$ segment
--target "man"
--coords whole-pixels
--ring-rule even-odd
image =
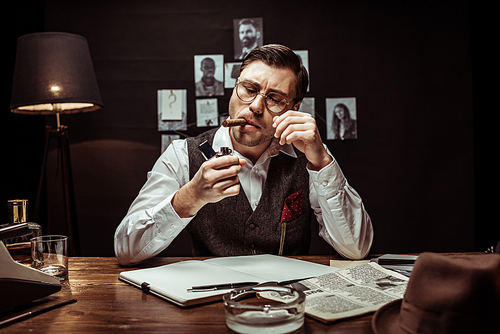
[[[144,186],[115,233],[115,253],[120,263],[126,265],[137,263],[157,254],[167,247],[183,228],[187,228],[193,240],[193,256],[222,256],[267,253],[288,255],[305,254],[309,251],[311,218],[319,222],[319,234],[341,255],[354,259],[364,258],[368,253],[374,236],[371,221],[358,194],[348,184],[337,163],[321,140],[314,118],[309,114],[297,111],[306,92],[308,81],[307,72],[291,49],[280,45],[268,45],[253,50],[244,61],[229,103],[230,119],[244,118],[246,124],[229,128],[212,129],[197,137],[173,141],[154,166]],[[231,148],[234,155],[215,157],[206,161],[196,147],[206,139],[218,150],[223,147]]]
[[[196,83],[196,96],[224,96],[224,87],[223,82],[217,80],[214,76],[216,67],[215,62],[212,58],[206,57],[201,62],[201,68],[200,68],[203,73],[201,80]]]
[[[242,19],[239,23],[238,34],[239,32],[239,37],[242,49],[240,54],[235,58],[243,60],[249,52],[259,46],[261,46],[258,43],[261,36],[261,33],[259,29],[258,25],[254,20],[250,19]]]

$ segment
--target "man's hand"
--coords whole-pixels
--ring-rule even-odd
[[[202,207],[208,203],[214,203],[219,201],[226,197],[238,195],[240,188],[238,174],[247,161],[234,156],[229,155],[210,159],[204,162],[198,171],[188,183],[179,189],[172,200],[172,206],[179,216],[183,218],[194,216]]]
[[[273,125],[276,129],[275,137],[280,139],[280,145],[288,144],[292,144],[299,150],[304,153],[309,161],[313,166],[315,170],[319,170],[326,166],[333,160],[324,147],[315,120],[310,114],[291,110],[279,116],[275,116],[273,119]]]

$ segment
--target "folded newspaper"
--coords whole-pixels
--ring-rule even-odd
[[[403,298],[409,278],[396,272],[384,268],[373,262],[346,268],[337,271],[301,281],[292,285],[295,289],[303,291],[306,295],[306,315],[325,323],[329,323],[340,319],[357,316],[373,312],[390,301]],[[260,297],[266,298],[287,303],[286,299],[275,292],[260,293]]]

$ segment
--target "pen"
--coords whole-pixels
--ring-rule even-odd
[[[239,288],[247,286],[261,284],[258,282],[242,282],[240,283],[231,283],[211,285],[199,286],[194,286],[186,290],[189,292],[204,292],[222,290]],[[313,277],[309,277],[307,278],[295,279],[286,281],[276,282],[272,283],[275,285],[287,285],[311,278]]]
[[[22,320],[36,316],[49,311],[63,306],[69,304],[73,303],[77,301],[77,299],[74,299],[63,302],[47,307],[32,311],[24,313],[20,315],[12,317],[0,322],[0,328],[3,327],[10,325],[21,320]]]
[[[188,287],[187,291],[192,292],[204,292],[222,290],[228,289],[232,289],[244,287],[246,286],[260,284],[257,282],[242,282],[240,283],[231,283],[212,285],[198,286],[194,286],[189,289]]]
[[[301,281],[305,280],[310,279],[315,277],[306,277],[308,278],[303,278],[290,280],[278,282],[277,284],[280,285],[288,285],[296,283],[300,281]]]

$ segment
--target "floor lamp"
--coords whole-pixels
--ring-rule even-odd
[[[68,114],[94,111],[102,108],[102,103],[86,38],[74,34],[55,32],[46,32],[26,35],[19,37],[17,41],[17,50],[10,109],[14,113],[34,115],[56,115],[57,128],[46,127],[44,143],[44,152],[35,207],[34,217],[36,222],[40,208],[40,201],[47,160],[48,148],[51,139],[57,139],[60,158],[65,216],[68,235],[70,241],[69,252],[71,256],[80,256],[79,238],[69,152],[68,135],[68,127],[60,124],[60,114]]]

